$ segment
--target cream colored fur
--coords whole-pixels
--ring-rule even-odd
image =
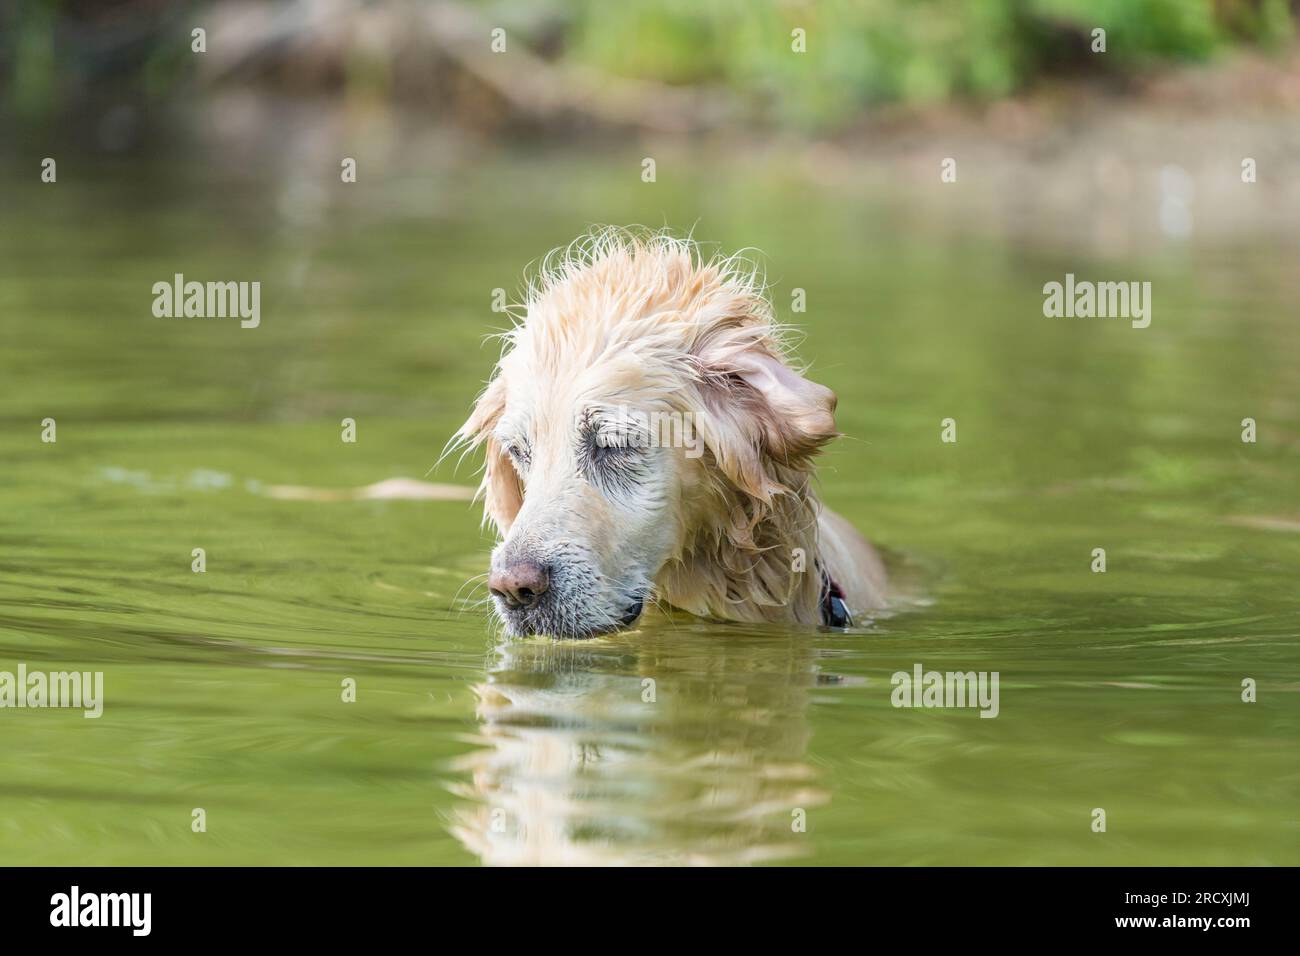
[[[594,233],[544,261],[514,328],[505,333],[501,361],[458,437],[466,446],[485,446],[486,464],[480,489],[487,517],[504,538],[494,553],[494,565],[523,558],[552,566],[553,614],[539,620],[546,629],[577,637],[613,629],[630,595],[642,594],[701,616],[736,621],[820,623],[823,567],[845,592],[848,609],[859,616],[883,604],[884,574],[874,551],[849,524],[822,507],[813,488],[813,456],[835,436],[835,395],[794,368],[758,274],[737,258],[704,260],[694,242],[659,233],[640,234],[610,229]],[[604,421],[619,407],[689,417],[703,443],[703,454],[693,458],[683,447],[654,447],[624,462],[638,477],[625,491],[603,486],[584,457],[574,422]],[[516,630],[538,630],[537,621],[516,623]]]

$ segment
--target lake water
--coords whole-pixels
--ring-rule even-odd
[[[985,864],[1300,864],[1300,647],[1300,367],[1296,247],[1164,241],[1117,259],[1062,240],[958,228],[888,189],[844,194],[760,163],[744,174],[699,160],[642,185],[637,157],[496,159],[377,185],[281,174],[267,181],[194,165],[166,172],[99,160],[61,160],[57,186],[6,167],[0,306],[0,669],[103,671],[104,714],[94,721],[73,710],[0,710],[0,862],[7,864],[420,864],[534,862]],[[516,291],[526,263],[596,222],[670,224],[731,249],[762,248],[780,315],[804,327],[801,355],[839,396],[840,440],[821,466],[822,497],[893,554],[914,594],[895,614],[846,632],[736,626],[649,615],[628,633],[581,643],[498,639],[480,601],[489,540],[467,501],[287,500],[275,488],[350,489],[401,476],[471,486],[477,461],[430,470],[493,365],[491,290]],[[1153,322],[1044,318],[1041,286],[1066,276],[1153,282]],[[152,284],[186,279],[261,281],[261,323],[152,317]],[[892,673],[937,669],[1000,674],[1000,713],[892,707]],[[793,288],[806,289],[807,313],[790,315]],[[942,419],[957,420],[957,443],[940,442]],[[1257,419],[1258,442],[1240,440],[1245,417]],[[357,442],[341,442],[341,419],[356,420]],[[57,442],[40,441],[44,418],[56,419]],[[191,571],[193,548],[205,549],[206,572]]]

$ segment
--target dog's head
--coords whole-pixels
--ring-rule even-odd
[[[467,444],[486,446],[486,464],[481,490],[487,517],[503,536],[492,555],[489,584],[497,611],[510,633],[587,637],[633,624],[671,566],[677,578],[693,566],[691,552],[736,544],[756,558],[765,546],[755,530],[778,509],[776,498],[804,493],[808,458],[834,434],[834,395],[788,366],[760,279],[731,260],[702,261],[691,242],[660,235],[637,237],[613,229],[593,235],[545,266],[529,292],[521,322],[507,334],[499,365],[458,437]],[[746,595],[724,593],[723,599],[741,601]],[[720,582],[723,592],[743,589]]]

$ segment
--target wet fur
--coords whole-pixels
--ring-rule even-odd
[[[848,524],[824,509],[813,488],[814,456],[836,436],[834,395],[796,370],[758,273],[739,257],[705,259],[694,242],[665,234],[604,228],[547,257],[529,288],[515,326],[503,334],[502,358],[456,440],[461,447],[485,449],[485,466],[479,490],[486,518],[504,538],[493,560],[540,548],[569,579],[563,592],[582,607],[561,608],[543,622],[548,628],[579,636],[611,629],[621,588],[646,587],[661,601],[701,616],[725,620],[820,624],[823,566],[843,588],[850,612],[863,613],[882,604],[883,572],[873,550]],[[614,402],[693,415],[706,451],[699,459],[655,458],[656,497],[619,510],[565,471],[562,433],[573,409],[547,409],[548,403],[601,406]],[[526,483],[504,447],[500,430],[526,426],[549,455],[538,496],[564,500],[565,515],[540,500],[517,528],[528,498]],[[640,542],[619,537],[621,527],[664,530],[633,568],[617,563]],[[802,553],[805,571],[793,570]],[[502,422],[511,415],[527,426]]]

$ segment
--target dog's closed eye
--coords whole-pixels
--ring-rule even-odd
[[[638,457],[642,449],[636,445],[605,441],[598,439],[589,446],[588,453],[595,464],[600,465],[607,465],[626,461]]]
[[[511,459],[518,472],[522,475],[531,462],[531,448],[525,440],[504,439],[500,442],[503,449]]]
[[[589,420],[579,431],[578,461],[585,478],[608,493],[626,493],[638,484],[642,477],[645,463],[645,449],[648,443],[637,431]]]

